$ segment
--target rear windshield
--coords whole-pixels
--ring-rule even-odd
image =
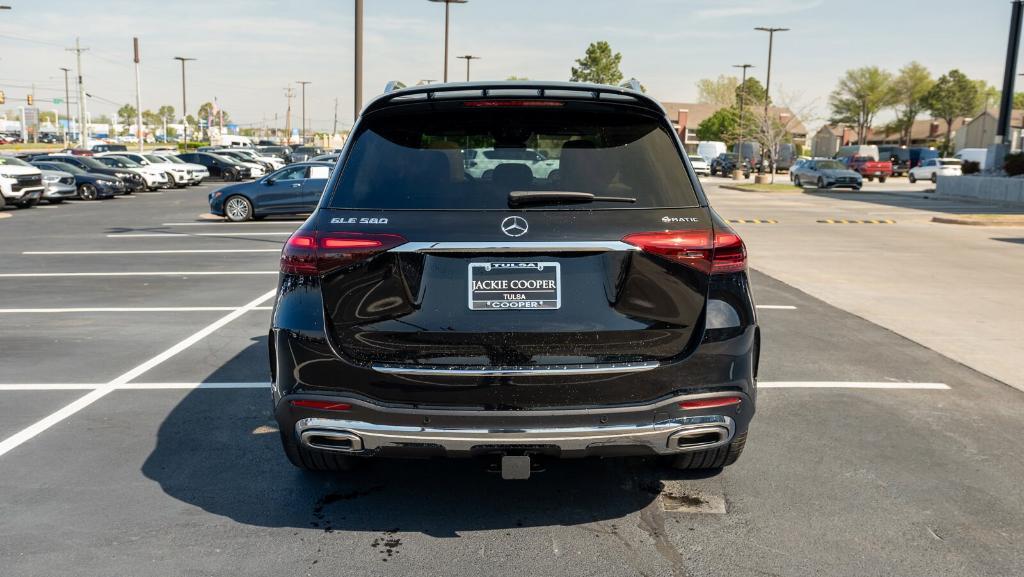
[[[584,191],[600,196],[631,197],[637,200],[631,204],[596,201],[592,203],[535,207],[540,209],[578,210],[698,206],[698,200],[673,139],[662,120],[620,107],[570,103],[545,107],[475,107],[454,103],[447,107],[429,111],[418,105],[380,111],[363,120],[339,179],[335,182],[329,204],[330,208],[383,209],[507,210],[509,191]]]

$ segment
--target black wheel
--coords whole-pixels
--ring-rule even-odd
[[[548,175],[548,181],[553,182],[558,182],[560,179],[560,171],[557,169],[551,171]]]
[[[309,471],[351,471],[355,466],[357,461],[354,457],[331,452],[311,450],[301,446],[289,435],[281,431],[281,439],[285,454],[290,462],[298,468]]]
[[[819,177],[816,182],[816,186],[818,189],[822,189],[826,188],[825,183],[823,177]]]
[[[15,204],[18,208],[23,209],[31,208],[37,205],[39,201],[38,197],[28,200],[16,202]]]
[[[684,470],[717,469],[733,464],[739,457],[744,449],[746,438],[746,431],[736,435],[730,443],[713,449],[683,453],[668,458],[668,465],[676,469]]]
[[[793,176],[792,178],[794,186],[801,187],[802,189],[802,184],[799,176]]]
[[[933,173],[930,179],[932,183],[937,183],[937,173]]]
[[[880,176],[878,180],[879,180],[879,183],[885,183],[887,179],[887,177],[885,176]]]
[[[97,191],[94,185],[87,183],[82,183],[78,188],[78,198],[85,200],[96,200],[97,196]]]
[[[491,180],[493,176],[493,170],[487,170],[481,175],[481,179],[484,180]]]
[[[238,195],[234,195],[225,200],[224,207],[224,212],[227,219],[233,222],[242,222],[247,221],[253,218],[253,208],[251,203],[247,198]]]
[[[874,177],[872,176],[868,176],[866,177],[869,182],[873,181]]]
[[[908,179],[910,183],[915,183],[917,179],[913,173],[908,173]]]

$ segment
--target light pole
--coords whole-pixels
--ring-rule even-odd
[[[769,32],[769,45],[767,69],[766,73],[765,92],[764,117],[766,122],[768,121],[769,93],[773,43],[774,33],[788,31],[791,29],[779,27],[755,27],[755,30]],[[768,151],[770,158],[769,164],[774,172],[774,151]]]
[[[445,23],[444,46],[444,53],[443,82],[448,82],[449,38],[450,5],[451,3],[463,4],[469,1],[467,0],[429,0],[432,2],[443,2],[445,5]]]
[[[64,145],[66,149],[69,144],[69,132],[71,125],[69,94],[69,86],[68,75],[71,69],[64,67],[59,68],[64,72],[65,86],[65,96],[66,112],[67,128],[64,133]]]
[[[473,55],[467,55],[469,54],[461,56],[457,56],[457,58],[466,60],[466,81],[469,82],[470,80],[470,65],[471,61],[476,59],[480,59],[481,57]]]
[[[750,64],[733,65],[733,67],[742,68],[742,79],[739,92],[740,116],[739,126],[740,128],[740,143],[738,147],[738,163],[737,168],[733,173],[734,180],[739,180],[742,174],[743,152],[743,144],[745,136],[744,117],[744,102],[746,73],[748,68],[755,67]]]
[[[306,97],[305,95],[306,91],[306,85],[311,83],[311,81],[295,81],[302,86],[302,108],[301,106],[302,114],[302,143],[305,144],[306,142],[306,109],[305,111]]]
[[[186,118],[187,116],[186,91],[186,86],[185,65],[187,61],[193,61],[197,59],[177,56],[172,59],[181,61],[182,79],[182,108],[183,130],[183,136],[185,149],[186,153],[188,149],[188,127]]]

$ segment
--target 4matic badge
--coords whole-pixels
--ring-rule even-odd
[[[661,219],[664,223],[679,222],[699,222],[699,219],[695,217],[672,217],[666,216]]]

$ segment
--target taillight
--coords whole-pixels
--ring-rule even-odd
[[[743,400],[739,397],[731,397],[718,397],[684,401],[679,403],[680,408],[687,410],[715,408],[740,404]]]
[[[746,251],[743,242],[735,232],[729,229],[715,231],[707,230],[659,231],[630,234],[623,238],[623,242],[634,245],[649,253],[655,254],[676,262],[690,266],[702,272],[713,274],[744,271],[746,267]]]
[[[304,231],[298,231],[289,238],[282,252],[280,270],[288,274],[309,275],[322,274],[360,261],[405,243],[405,239],[399,235],[389,234],[368,234],[352,232],[335,232],[319,233]]]

